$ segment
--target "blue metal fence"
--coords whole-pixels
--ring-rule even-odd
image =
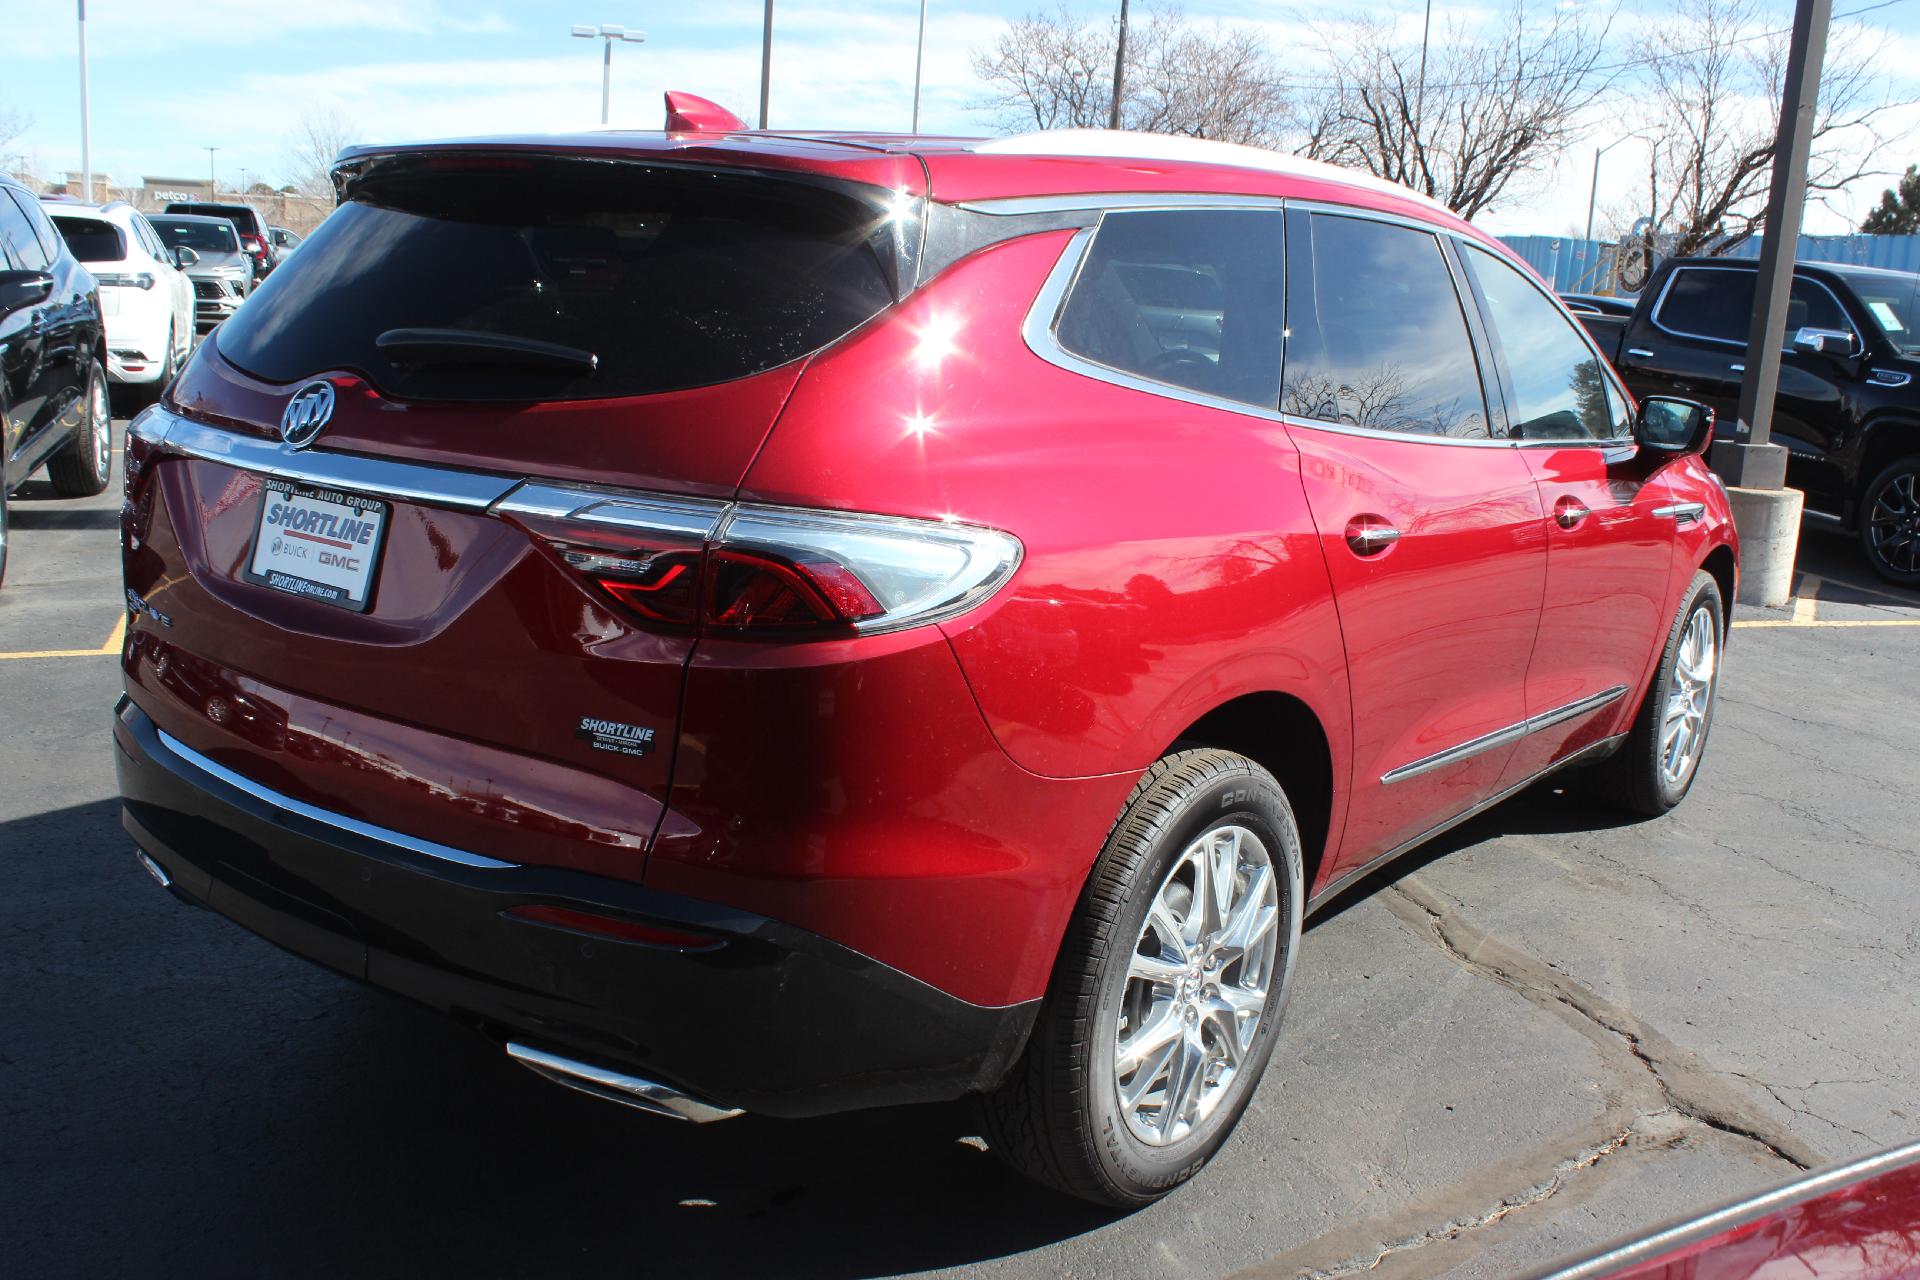
[[[1500,237],[1560,292],[1611,292],[1612,247],[1610,242],[1567,237],[1535,236]],[[1856,234],[1840,236],[1801,236],[1798,247],[1798,259],[1805,261],[1836,262],[1920,272],[1920,235],[1890,236]],[[1727,256],[1750,259],[1758,258],[1762,240],[1753,237],[1738,246]]]

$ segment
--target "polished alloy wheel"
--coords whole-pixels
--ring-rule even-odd
[[[1278,940],[1278,893],[1270,852],[1254,831],[1231,823],[1208,830],[1182,852],[1155,895],[1126,972],[1115,1034],[1114,1076],[1121,1113],[1134,1137],[1155,1146],[1181,1141],[1219,1106],[1252,1046],[1273,984]]]
[[[89,445],[95,475],[104,478],[109,474],[111,445],[111,418],[105,381],[96,377],[90,381],[87,406]]]
[[[1920,573],[1920,473],[1909,471],[1894,476],[1875,495],[1868,518],[1870,543],[1873,553],[1888,569],[1901,574]]]
[[[1707,721],[1714,689],[1718,642],[1716,622],[1710,610],[1703,606],[1695,608],[1683,633],[1668,690],[1661,732],[1661,766],[1666,783],[1674,786],[1685,780],[1696,764],[1705,742]]]

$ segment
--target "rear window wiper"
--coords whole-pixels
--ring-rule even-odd
[[[528,338],[475,330],[423,328],[394,328],[379,334],[374,343],[390,362],[399,365],[457,365],[548,369],[586,374],[597,372],[598,357],[590,351]]]

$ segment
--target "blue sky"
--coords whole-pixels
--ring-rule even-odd
[[[600,43],[570,38],[572,23],[619,23],[648,32],[647,44],[615,47],[613,124],[658,128],[661,90],[680,87],[717,99],[749,119],[757,105],[762,7],[758,0],[709,0],[677,5],[609,0],[493,0],[88,0],[94,167],[125,183],[144,175],[203,175],[213,145],[222,182],[287,174],[287,136],[308,109],[337,110],[371,140],[596,126],[599,111]],[[771,114],[775,126],[905,129],[909,121],[917,0],[778,0]],[[80,167],[74,0],[0,0],[0,30],[8,33],[0,67],[0,109],[31,113],[34,126],[8,146],[45,175]],[[931,0],[922,123],[926,131],[989,132],[968,58],[1013,16],[1044,5],[1038,0]],[[1484,220],[1497,230],[1565,232],[1584,216],[1592,149],[1579,145],[1550,173]],[[1284,51],[1302,10],[1327,17],[1355,6],[1192,0],[1189,16],[1261,23]],[[1903,0],[1871,17],[1886,29],[1889,65],[1920,68],[1920,0]],[[1873,203],[1880,182],[1850,196],[1839,215],[1810,211],[1808,230],[1834,230]],[[1366,0],[1366,6],[1418,21],[1421,0]],[[1435,21],[1486,10],[1439,2]],[[1920,156],[1918,140],[1886,160],[1895,169]],[[1105,13],[1113,5],[1068,0],[1074,12]],[[1785,26],[1791,0],[1768,0]],[[1635,0],[1628,10],[1660,11],[1654,0]],[[1840,13],[1870,0],[1835,0]]]

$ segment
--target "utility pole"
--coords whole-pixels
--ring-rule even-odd
[[[213,146],[202,147],[209,152],[209,200],[217,199],[217,185],[215,175],[215,152],[224,148]]]
[[[1432,7],[1432,0],[1426,0],[1416,102],[1414,114],[1414,130],[1417,142],[1420,125],[1424,116],[1424,96],[1430,34]]]
[[[82,154],[84,191],[82,198],[89,203],[94,200],[90,145],[88,67],[85,0],[77,0]]]
[[[764,9],[763,42],[759,110],[759,129],[768,129],[768,113],[770,90],[770,68],[773,31],[773,21],[774,5],[773,0],[765,0]]]
[[[1783,604],[1790,594],[1803,494],[1784,488],[1788,451],[1770,440],[1787,312],[1804,204],[1806,175],[1832,0],[1797,0],[1786,68],[1753,311],[1740,392],[1735,439],[1716,442],[1712,452],[1712,466],[1732,490],[1733,510],[1743,546],[1742,603]]]
[[[1128,31],[1128,0],[1121,0],[1117,47],[1113,80],[1113,89],[1108,128],[1115,130],[1120,129],[1125,77],[1124,69]]]
[[[917,135],[919,131],[920,109],[926,26],[927,0],[920,0],[918,37],[917,44],[913,97],[912,120],[910,132]]]

